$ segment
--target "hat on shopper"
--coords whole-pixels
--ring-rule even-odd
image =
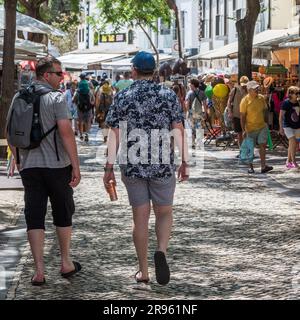
[[[256,88],[260,87],[259,83],[255,81],[249,81],[247,84],[247,89],[249,90],[253,89],[252,90],[258,89]]]
[[[156,67],[156,63],[154,58],[152,54],[144,51],[139,51],[131,61],[131,64],[132,62],[134,68],[140,71],[145,72],[149,72],[149,73],[154,71]]]
[[[215,80],[215,76],[212,74],[208,74],[205,78],[205,83],[210,83],[214,81]]]
[[[263,84],[265,88],[268,88],[273,84],[274,80],[272,77],[268,77],[264,79]]]
[[[243,87],[247,86],[248,82],[249,82],[249,78],[246,76],[242,76],[240,79],[240,85]]]

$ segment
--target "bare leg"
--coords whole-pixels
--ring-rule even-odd
[[[148,274],[148,225],[150,214],[151,207],[150,206],[150,202],[140,207],[132,208],[133,212],[133,239],[138,259],[139,265],[139,269],[141,272],[141,279],[148,279],[149,275]]]
[[[75,124],[75,132],[79,133],[78,132],[79,130],[78,126],[79,128],[78,124],[78,120],[76,119],[74,120]]]
[[[265,169],[266,165],[266,145],[264,144],[262,144],[258,147],[260,147],[260,151],[258,152],[260,152],[261,166],[262,169]]]
[[[35,265],[36,272],[33,278],[34,281],[39,281],[39,282],[43,281],[44,277],[44,263],[43,259],[44,245],[45,233],[44,229],[34,229],[28,231],[28,239],[30,244],[33,257]]]
[[[84,125],[82,121],[79,121],[79,128],[80,136],[82,136],[84,129]]]
[[[238,133],[238,141],[239,149],[241,147],[243,140],[243,134],[242,133]]]
[[[166,253],[171,233],[173,221],[172,208],[172,206],[161,206],[153,205],[153,207],[156,217],[155,227],[157,239],[157,250]]]
[[[56,230],[60,247],[61,255],[61,272],[65,273],[74,270],[74,265],[70,257],[70,245],[71,241],[72,227],[57,227]]]
[[[293,137],[289,139],[289,160],[290,158],[289,162],[295,163],[296,161],[297,144],[297,142],[295,138],[296,137]]]

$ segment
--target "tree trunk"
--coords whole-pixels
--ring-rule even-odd
[[[16,12],[17,0],[5,0],[4,6],[5,8],[5,29],[4,33],[3,56],[3,63],[2,82],[0,108],[0,139],[4,139],[6,135],[6,118],[9,107],[14,94],[14,87],[15,65],[14,59],[15,57],[15,49],[16,27]],[[4,148],[0,148],[0,158],[4,158],[6,150]]]
[[[159,53],[153,41],[152,40],[152,39],[148,33],[142,25],[143,24],[138,23],[139,27],[142,29],[149,41],[152,47],[155,52],[157,59],[157,64],[156,62],[157,68],[158,70],[159,68],[159,62],[160,64],[159,57]]]
[[[257,19],[261,9],[259,0],[247,0],[247,10],[245,18],[241,19],[242,20],[237,21],[236,26],[238,34],[238,62],[239,78],[245,74],[249,79],[252,79],[252,60],[253,40]]]
[[[176,23],[177,29],[178,49],[179,47],[179,58],[183,58],[182,46],[181,37],[181,29],[179,15],[178,8],[176,4],[176,0],[166,0],[166,2],[170,9],[174,11]]]

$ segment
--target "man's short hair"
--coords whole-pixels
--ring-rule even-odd
[[[195,79],[191,79],[190,82],[190,84],[196,87],[197,88],[199,88],[200,84],[199,80]]]
[[[130,78],[131,73],[127,71],[124,73],[124,78],[126,79]]]
[[[56,64],[61,65],[61,63],[59,60],[52,56],[48,56],[44,58],[42,58],[37,62],[36,67],[36,74],[37,78],[41,77],[45,73],[49,71],[53,70],[53,65]]]

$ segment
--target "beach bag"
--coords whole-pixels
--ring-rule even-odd
[[[247,137],[243,142],[241,146],[240,153],[240,162],[245,164],[249,164],[253,162],[254,156],[254,140],[251,138]]]

